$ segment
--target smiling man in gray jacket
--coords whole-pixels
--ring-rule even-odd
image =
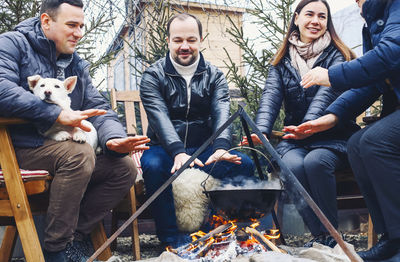
[[[2,116],[22,118],[28,120],[29,124],[14,126],[10,129],[19,165],[24,169],[43,169],[48,171],[54,178],[51,184],[49,205],[46,220],[44,243],[44,253],[46,261],[86,261],[89,255],[82,252],[83,242],[96,224],[122,199],[134,182],[137,170],[127,153],[133,150],[148,149],[145,145],[150,140],[144,136],[128,137],[114,112],[92,84],[89,75],[89,64],[81,59],[75,51],[76,45],[82,37],[82,29],[84,22],[83,4],[81,0],[43,0],[40,18],[32,18],[22,22],[12,31],[0,35],[0,111]],[[27,77],[36,74],[49,78],[57,78],[62,80],[70,76],[78,76],[75,90],[70,94],[72,111],[64,111],[57,105],[44,102],[29,91]],[[96,156],[90,145],[86,143],[81,144],[70,140],[59,142],[47,139],[42,134],[56,123],[88,129],[80,122],[89,117],[98,133],[99,143],[105,153]]]

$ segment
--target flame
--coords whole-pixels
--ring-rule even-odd
[[[257,227],[260,225],[260,222],[256,221],[258,222],[254,222],[254,223],[250,225],[250,227],[255,229]]]
[[[191,234],[190,235],[192,239],[192,242],[197,240],[197,239],[202,237],[206,235],[206,233],[200,230],[200,231],[195,232]]]
[[[278,229],[271,229],[270,228],[269,233],[264,234],[264,235],[268,240],[275,239],[279,239],[280,237],[280,233]]]
[[[176,250],[171,247],[173,246],[167,246],[166,249],[166,251],[177,254],[177,251]]]
[[[213,215],[212,221],[211,222],[213,226],[214,224],[214,227],[219,227],[217,226],[224,225],[230,223],[236,223],[237,221],[237,219],[231,220],[226,220],[221,216]]]
[[[227,245],[233,241],[238,241],[237,244],[242,248],[249,250],[253,250],[261,248],[262,250],[267,251],[267,249],[264,244],[260,243],[260,240],[252,235],[248,234],[243,237],[248,238],[244,241],[238,240],[235,236],[238,232],[238,227],[237,220],[226,220],[221,216],[214,215],[212,219],[211,224],[216,228],[224,224],[224,232],[210,234],[202,231],[198,231],[191,234],[192,240],[193,242],[183,247],[176,249],[169,247],[166,248],[167,251],[180,255],[199,258],[209,256],[213,258],[221,253]],[[281,236],[279,230],[271,229],[261,233],[268,239],[277,239]],[[252,224],[248,226],[254,229],[260,225],[260,222],[256,219],[251,219]],[[244,227],[242,230],[245,231]]]
[[[244,244],[247,246],[251,246],[255,244],[259,244],[259,243],[252,235],[251,238],[247,239],[249,240],[244,241]]]

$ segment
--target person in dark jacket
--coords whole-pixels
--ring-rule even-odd
[[[13,126],[10,131],[20,169],[43,169],[48,171],[54,178],[51,184],[49,205],[47,210],[44,240],[44,254],[46,261],[85,261],[89,258],[80,251],[93,227],[123,198],[134,182],[137,170],[133,162],[126,154],[131,151],[149,148],[143,144],[150,141],[145,137],[128,138],[116,115],[92,84],[89,75],[89,64],[81,59],[75,51],[76,44],[82,36],[82,29],[84,21],[83,4],[81,0],[46,0],[42,2],[40,17],[31,18],[22,22],[12,31],[0,35],[0,111],[2,116],[22,118],[28,120],[29,124]],[[62,80],[70,76],[77,76],[77,86],[71,94],[71,111],[62,110],[58,105],[46,103],[29,91],[27,77],[36,74],[46,78],[57,78]],[[99,141],[104,153],[96,156],[92,147],[86,143],[81,144],[70,140],[60,142],[45,138],[43,134],[56,123],[88,129],[80,122],[89,117],[97,131]]]
[[[338,121],[357,115],[373,103],[380,95],[384,96],[383,109],[380,120],[362,129],[351,137],[348,144],[348,154],[350,163],[364,197],[373,222],[375,231],[382,234],[378,243],[369,250],[359,252],[360,257],[367,261],[400,261],[400,199],[398,195],[400,188],[400,124],[400,113],[398,109],[400,94],[400,0],[359,0],[357,1],[367,25],[363,28],[363,37],[364,55],[358,59],[331,67],[327,70],[322,68],[316,68],[303,77],[302,85],[306,88],[316,84],[331,86],[332,90],[338,90],[349,89],[327,109],[325,116],[298,126],[296,132],[307,133],[314,133],[323,131],[335,126]]]
[[[266,137],[270,136],[275,121],[283,103],[285,112],[284,131],[289,132],[284,136],[284,140],[277,145],[276,150],[281,156],[283,161],[294,174],[329,220],[336,229],[338,224],[335,171],[346,167],[346,141],[358,127],[353,121],[344,122],[338,129],[311,136],[298,134],[293,132],[293,127],[305,122],[322,116],[325,110],[341,93],[319,84],[305,90],[300,84],[301,77],[314,67],[319,66],[327,68],[354,57],[353,53],[338,37],[333,26],[329,6],[325,0],[303,0],[296,7],[290,26],[283,43],[272,61],[256,117],[256,125]],[[305,245],[310,247],[315,242],[333,247],[336,243],[311,209],[295,203],[314,238]],[[252,139],[256,142],[260,142],[256,135],[252,135]]]
[[[167,24],[168,41],[169,51],[166,56],[153,64],[143,74],[140,85],[140,96],[147,114],[149,124],[148,135],[152,142],[149,150],[144,152],[141,162],[146,191],[150,195],[156,191],[171,175],[180,168],[201,145],[220,127],[228,120],[230,107],[229,89],[225,78],[222,72],[205,60],[199,51],[202,40],[202,26],[200,22],[195,16],[186,13],[173,16]],[[220,179],[230,176],[250,176],[254,169],[251,160],[245,155],[235,151],[228,152],[231,145],[231,133],[229,128],[224,130],[204,152],[190,164],[191,168],[195,165],[205,172],[210,172],[213,163],[219,161],[212,170],[211,175]],[[158,237],[163,244],[175,246],[179,245],[181,241],[185,241],[185,235],[178,232],[171,186],[154,202],[152,208],[156,224]]]

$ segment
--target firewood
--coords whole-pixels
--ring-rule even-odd
[[[246,228],[246,232],[254,235],[261,239],[271,250],[276,252],[283,253],[284,253],[283,251],[276,246],[269,240],[263,236],[260,232],[253,228],[247,227]]]

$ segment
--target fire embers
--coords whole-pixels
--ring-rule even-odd
[[[240,255],[251,257],[253,254],[265,252],[271,250],[279,252],[283,252],[272,243],[269,239],[278,239],[280,235],[278,230],[267,230],[267,232],[260,232],[255,229],[261,224],[255,220],[249,223],[238,223],[235,221],[228,221],[224,222],[220,217],[214,216],[214,221],[222,223],[213,230],[208,233],[200,231],[191,234],[193,242],[175,249],[166,249],[169,251],[174,253],[183,258],[192,260],[216,262],[221,261],[228,261]]]

